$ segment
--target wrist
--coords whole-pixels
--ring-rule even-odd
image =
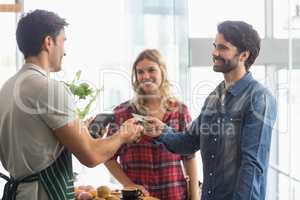
[[[123,187],[134,187],[136,184],[132,182],[125,182],[123,185],[122,183]]]
[[[159,139],[163,137],[165,133],[166,133],[170,130],[172,130],[170,127],[165,124],[164,123],[164,127],[163,125],[160,129],[160,134],[156,137],[155,138],[159,140]]]
[[[127,141],[125,137],[123,137],[124,132],[123,134],[119,129],[114,135],[118,138],[119,143],[122,144],[126,143],[126,141]]]

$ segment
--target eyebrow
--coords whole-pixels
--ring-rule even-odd
[[[213,45],[215,48],[224,49],[229,49],[229,47],[223,44],[219,44],[213,43]]]

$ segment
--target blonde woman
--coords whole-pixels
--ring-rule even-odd
[[[183,200],[188,199],[199,200],[197,169],[194,155],[183,156],[169,152],[163,145],[154,143],[152,138],[145,136],[138,142],[131,144],[125,145],[116,153],[114,157],[105,164],[108,169],[111,173],[124,187],[129,186],[133,186],[139,188],[145,196],[150,195],[165,200]],[[167,77],[166,65],[162,58],[161,54],[155,49],[147,49],[140,53],[133,65],[132,72],[132,85],[136,95],[132,100],[124,102],[114,109],[116,116],[116,124],[120,126],[123,122],[132,117],[132,113],[148,116],[152,116],[157,118],[178,131],[182,131],[186,129],[187,125],[191,120],[187,107],[170,95],[170,83]],[[185,173],[189,178],[189,183],[187,183]],[[111,129],[111,135],[116,130]]]

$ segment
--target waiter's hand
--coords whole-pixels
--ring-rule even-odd
[[[154,117],[147,116],[146,119],[147,122],[144,128],[145,128],[145,130],[144,134],[149,136],[152,137],[156,137],[161,136],[159,135],[163,132],[162,131],[166,126],[165,124],[158,119]]]
[[[89,127],[92,122],[95,118],[96,117],[90,117],[83,122],[83,123],[86,127],[87,129]]]
[[[128,143],[137,141],[141,136],[144,130],[144,128],[136,119],[132,118],[130,119],[129,119],[123,123],[118,131],[124,143]]]

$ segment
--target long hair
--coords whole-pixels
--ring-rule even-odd
[[[158,50],[154,49],[146,49],[139,54],[134,63],[132,69],[132,77],[131,75],[132,86],[135,92],[135,96],[132,102],[138,111],[142,114],[148,114],[148,109],[146,106],[147,98],[147,94],[144,93],[141,89],[139,85],[140,84],[137,80],[137,72],[136,68],[137,64],[145,59],[157,63],[161,71],[162,78],[162,82],[160,86],[159,87],[159,94],[158,94],[161,100],[161,104],[160,104],[164,109],[169,110],[170,110],[172,106],[177,100],[171,95],[170,88],[171,85],[169,79],[168,81],[166,66],[165,61],[164,61],[162,56]]]

